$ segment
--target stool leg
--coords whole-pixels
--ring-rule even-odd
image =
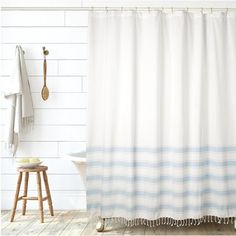
[[[41,223],[45,222],[44,221],[43,207],[42,194],[41,181],[40,172],[37,172],[37,180],[38,196],[39,207],[40,213]]]
[[[46,171],[43,171],[43,175],[45,186],[45,188],[47,195],[48,204],[51,216],[54,216],[52,201],[49,187],[48,180],[47,176]]]
[[[28,187],[29,172],[25,172],[25,178],[24,187],[24,191],[23,196],[27,197]],[[25,215],[26,211],[26,207],[27,201],[26,199],[24,200],[23,201],[22,215]]]
[[[12,211],[11,220],[9,221],[13,222],[14,219],[17,206],[18,199],[19,195],[20,189],[22,178],[22,172],[20,172],[18,178],[16,190],[15,195],[14,203]]]

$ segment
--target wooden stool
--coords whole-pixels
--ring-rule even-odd
[[[40,215],[41,223],[45,222],[44,221],[43,205],[43,201],[48,200],[48,203],[51,216],[53,216],[54,215],[50,191],[46,171],[49,168],[46,166],[39,166],[35,168],[18,168],[17,170],[19,173],[16,190],[13,208],[11,218],[11,220],[9,221],[13,222],[17,206],[17,202],[20,200],[24,200],[23,201],[22,215],[25,215],[26,211],[26,208],[27,200],[38,200],[39,204]],[[36,172],[37,176],[37,181],[38,197],[27,197],[28,187],[29,172]],[[46,197],[42,197],[42,193],[41,180],[40,172],[42,172],[45,185],[45,188],[47,196]],[[23,196],[19,197],[19,195],[23,173],[25,173],[24,191]]]

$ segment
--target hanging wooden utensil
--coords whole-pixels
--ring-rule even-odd
[[[47,100],[49,96],[49,90],[46,84],[47,68],[46,56],[49,54],[49,51],[44,48],[46,47],[43,47],[44,60],[43,67],[43,72],[44,84],[42,89],[41,94],[43,100]]]

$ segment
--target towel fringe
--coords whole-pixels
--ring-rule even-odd
[[[26,131],[31,130],[33,129],[34,121],[34,117],[32,116],[30,117],[26,117],[22,118],[22,131]]]

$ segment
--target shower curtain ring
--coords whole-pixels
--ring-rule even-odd
[[[171,9],[173,15],[173,6]]]
[[[228,15],[229,8],[226,8],[226,15]]]
[[[149,14],[151,10],[149,6],[148,9]]]
[[[105,7],[107,14],[108,12],[108,7],[107,6]]]
[[[213,9],[211,7],[211,15],[213,13]]]
[[[201,8],[201,12],[203,15],[203,8]]]

